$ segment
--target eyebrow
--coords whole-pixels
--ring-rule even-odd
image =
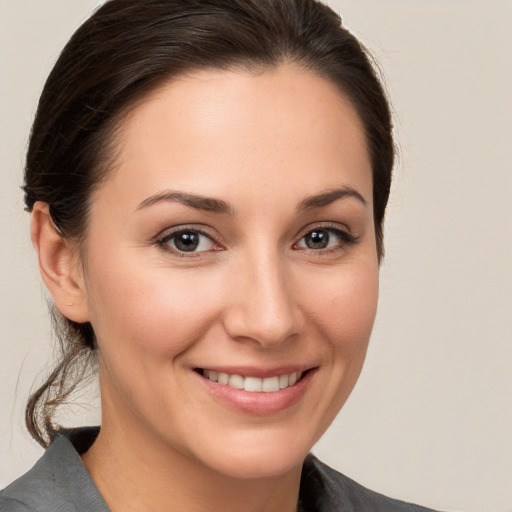
[[[297,211],[298,211],[326,206],[337,200],[347,198],[356,198],[363,206],[367,207],[367,202],[359,192],[351,187],[347,186],[342,186],[342,187],[323,193],[316,195],[307,196],[298,204]]]
[[[234,208],[224,201],[208,197],[183,192],[173,191],[163,191],[148,198],[141,202],[136,209],[137,210],[143,209],[154,205],[161,202],[178,202],[190,207],[196,209],[218,214],[234,216]]]
[[[235,209],[229,204],[222,200],[209,197],[176,191],[162,191],[144,200],[137,206],[136,211],[149,207],[161,202],[178,202],[195,209],[217,214],[235,216]],[[307,196],[297,205],[297,211],[323,207],[329,205],[337,200],[351,197],[356,199],[366,207],[368,203],[359,192],[351,187],[345,186],[320,194]]]

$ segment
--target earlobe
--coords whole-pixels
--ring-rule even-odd
[[[42,202],[36,202],[31,215],[31,239],[37,254],[41,276],[52,296],[56,307],[64,316],[73,321],[80,323],[89,322],[89,316],[82,270],[76,252],[76,248],[59,233],[51,218],[48,205]]]

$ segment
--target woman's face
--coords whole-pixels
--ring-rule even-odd
[[[327,80],[289,64],[257,74],[247,71],[202,71],[183,76],[154,92],[125,120],[118,138],[119,148],[115,169],[92,195],[83,271],[84,308],[98,338],[104,433],[120,428],[137,446],[156,447],[160,452],[183,457],[225,475],[249,477],[280,475],[297,467],[346,401],[361,371],[375,314],[378,290],[378,266],[373,219],[371,165],[360,120],[351,104]]]

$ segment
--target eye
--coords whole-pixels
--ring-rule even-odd
[[[207,235],[198,230],[187,229],[183,229],[166,235],[164,237],[157,241],[158,245],[163,246],[164,248],[173,252],[182,253],[193,253],[213,251],[217,249],[218,245]]]
[[[356,237],[355,237],[349,233],[338,228],[324,227],[320,227],[310,231],[303,236],[296,245],[296,247],[318,251],[325,250],[334,250],[356,242]]]

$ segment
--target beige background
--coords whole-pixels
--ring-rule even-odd
[[[383,267],[380,309],[365,369],[351,399],[315,451],[329,463],[372,489],[444,510],[512,512],[512,206],[512,1],[506,0],[333,0],[329,3],[341,12],[347,26],[372,48],[382,64],[396,112],[396,125],[402,153],[395,181],[387,226],[387,256]],[[52,353],[44,296],[28,237],[28,215],[22,212],[21,175],[27,136],[42,83],[63,44],[98,2],[91,0],[0,0],[0,220],[1,351],[0,366],[0,488],[31,466],[41,452],[23,429],[23,406],[34,379],[40,378],[51,361]],[[69,414],[67,422],[81,424],[98,422],[94,389]]]

